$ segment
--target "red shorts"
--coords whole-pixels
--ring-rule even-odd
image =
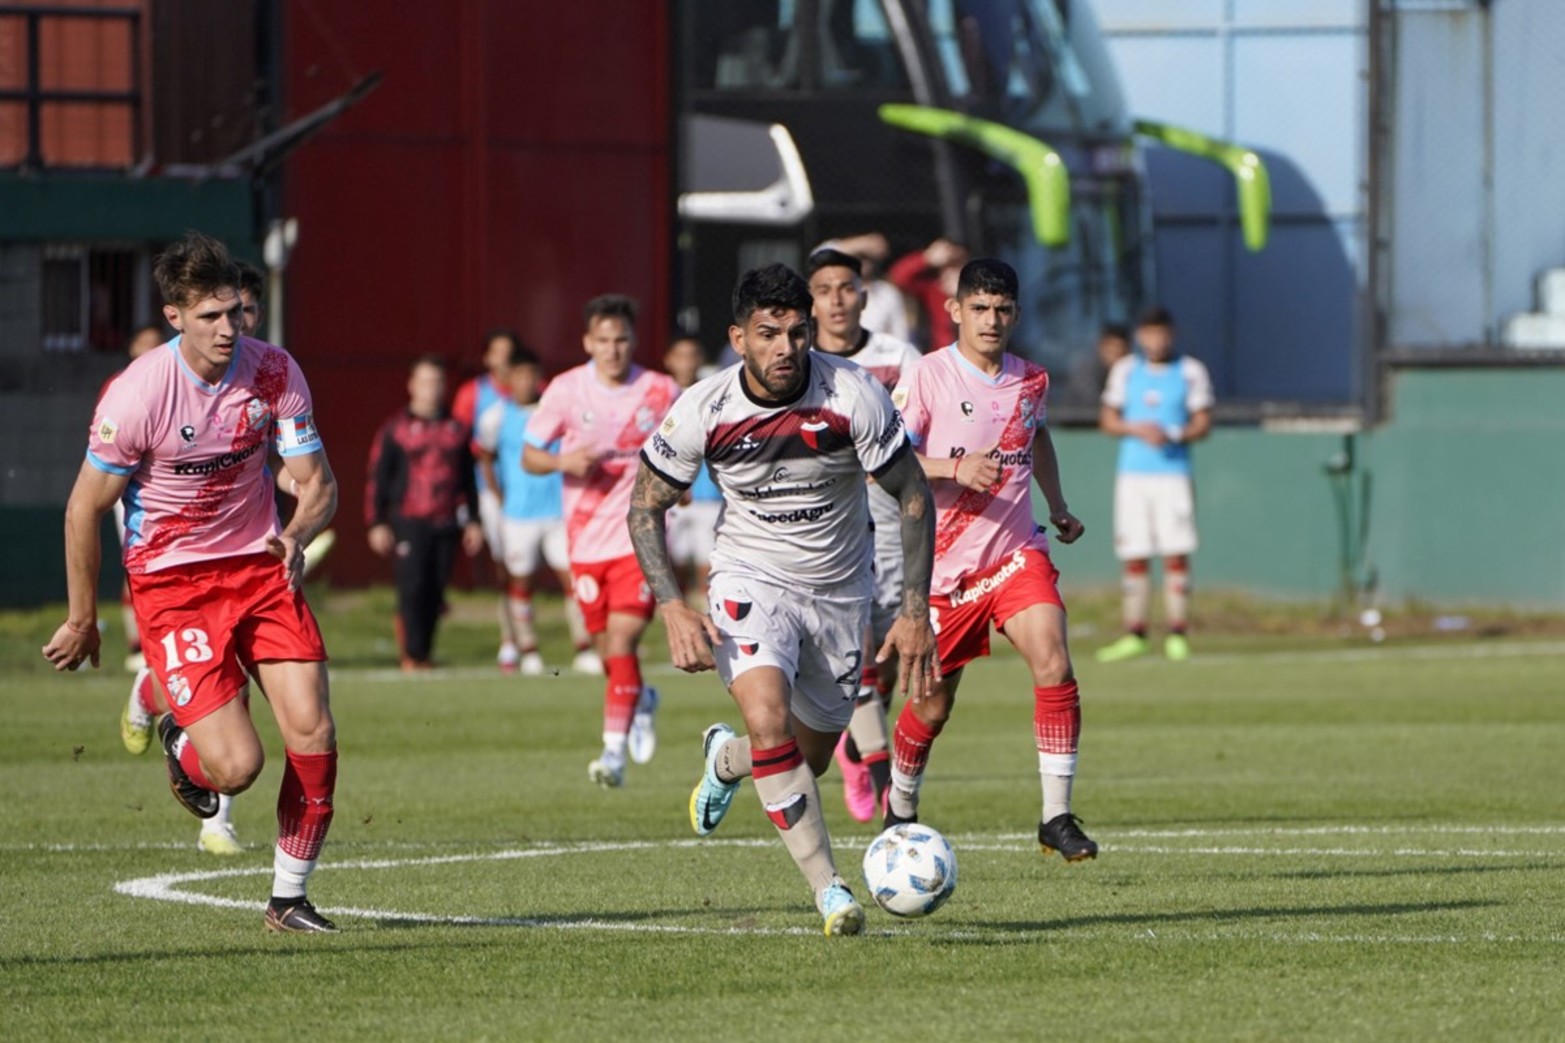
[[[317,622],[301,593],[288,586],[282,564],[268,553],[185,564],[128,578],[147,663],[164,685],[176,723],[184,728],[244,693],[248,672],[261,660],[324,661],[327,657]]]
[[[574,595],[582,614],[588,634],[597,634],[606,631],[609,613],[624,613],[650,620],[654,614],[655,603],[635,555],[628,555],[620,558],[588,563],[571,562],[570,567],[573,578]]]
[[[932,624],[936,633],[942,673],[954,672],[973,660],[990,654],[990,625],[1002,628],[1010,617],[1036,604],[1047,603],[1065,607],[1057,587],[1058,572],[1047,553],[1031,548],[1016,551],[998,564],[964,578],[962,584],[948,595],[931,595],[930,602]]]

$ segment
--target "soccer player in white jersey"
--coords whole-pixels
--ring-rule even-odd
[[[157,723],[174,797],[199,818],[214,814],[220,793],[243,792],[259,775],[265,754],[243,698],[251,671],[265,690],[285,745],[286,760],[277,806],[279,829],[266,927],[276,931],[318,932],[336,929],[305,897],[331,819],[337,760],[323,641],[300,589],[304,545],[327,524],[337,505],[337,488],[314,424],[309,390],[295,361],[282,349],[242,336],[238,272],[222,243],[192,232],[159,256],[153,271],[177,338],[132,363],[98,402],[84,462],[66,508],[66,560],[69,614],[42,652],[59,671],[99,661],[96,594],[101,520],[117,499],[126,502],[128,536],[124,559],[147,656],[173,706]],[[266,456],[274,447],[297,489],[298,507],[287,527],[279,527]]]
[[[588,764],[588,778],[607,789],[623,784],[630,730],[637,715],[650,730],[656,695],[643,684],[638,654],[639,640],[654,612],[654,600],[637,561],[626,526],[626,514],[636,473],[636,456],[680,393],[672,377],[645,369],[634,362],[636,303],[626,295],[608,294],[592,299],[585,308],[583,345],[590,361],[557,376],[544,392],[524,431],[523,467],[532,474],[562,473],[569,559],[575,595],[589,633],[593,634],[606,672],[601,755]],[[642,748],[655,747],[655,737]]]
[[[904,340],[868,330],[860,323],[866,300],[859,259],[838,249],[823,248],[810,255],[804,272],[811,293],[815,348],[864,367],[890,394],[922,357],[916,348]],[[870,822],[884,801],[890,778],[890,754],[885,712],[898,666],[894,657],[878,664],[867,658],[853,717],[837,747],[835,756],[844,781],[844,801],[851,815],[859,822]],[[902,597],[902,559],[897,500],[872,482],[868,493],[873,532],[875,591],[867,648],[872,652],[881,645],[900,609]]]
[[[934,678],[934,646],[926,595],[933,560],[930,492],[886,391],[863,369],[809,349],[811,301],[806,283],[788,267],[774,265],[745,273],[735,290],[730,342],[742,361],[688,389],[644,448],[628,514],[632,542],[662,612],[674,665],[689,672],[716,668],[743,716],[747,735],[740,739],[726,724],[713,724],[703,735],[704,770],[688,805],[693,829],[702,836],[718,828],[744,776],[751,776],[764,809],[812,891],[827,935],[858,933],[865,915],[836,870],[815,779],[828,767],[837,738],[853,713],[872,592],[865,476],[870,474],[899,501],[904,563],[903,604],[878,655],[900,652],[910,698],[919,698]],[[666,516],[705,461],[726,499],[713,552],[708,616],[694,611],[682,597],[666,548]]]
[[[1049,552],[1048,535],[1032,514],[1031,488],[1035,482],[1049,506],[1049,518],[1063,543],[1075,542],[1085,529],[1066,504],[1046,419],[1047,371],[1006,351],[1017,320],[1017,276],[1005,262],[980,258],[960,270],[956,295],[946,306],[957,330],[957,342],[922,359],[894,396],[931,483],[937,511],[931,614],[938,634],[942,679],[929,698],[905,703],[895,727],[892,782],[885,822],[889,825],[917,818],[919,793],[932,744],[948,720],[966,663],[989,653],[990,626],[998,628],[1023,656],[1032,675],[1035,737],[1042,791],[1039,839],[1045,854],[1056,851],[1072,862],[1097,856],[1097,845],[1082,832],[1070,804],[1080,728],[1080,702],[1066,639],[1066,615]]]

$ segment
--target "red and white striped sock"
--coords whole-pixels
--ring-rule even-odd
[[[928,761],[931,745],[943,728],[943,724],[928,725],[914,714],[910,703],[905,703],[894,728],[891,774],[890,809],[900,818],[916,817],[919,791]]]
[[[603,738],[605,749],[612,753],[624,754],[626,738],[643,685],[639,662],[635,655],[609,656],[604,664],[606,676],[603,723]]]
[[[274,898],[304,897],[307,880],[315,866],[334,813],[333,804],[338,758],[336,750],[318,754],[306,754],[287,750],[285,768],[277,805],[279,831],[274,857],[274,883],[272,893]]]
[[[1079,687],[1074,679],[1061,684],[1035,687],[1035,738],[1038,755],[1043,800],[1042,821],[1046,822],[1070,810],[1071,787],[1076,768],[1081,722]]]

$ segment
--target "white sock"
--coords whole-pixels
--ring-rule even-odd
[[[1042,822],[1047,823],[1062,814],[1069,813],[1071,808],[1071,793],[1077,757],[1075,754],[1052,754],[1038,753],[1042,793]]]
[[[616,733],[604,732],[602,735],[604,747],[602,760],[609,764],[622,766],[625,762],[628,737],[627,733]]]
[[[317,864],[317,860],[300,859],[286,853],[280,846],[274,849],[274,883],[272,889],[272,896],[278,898],[301,898],[305,896],[307,880]]]
[[[911,818],[916,816],[917,812],[919,792],[922,782],[922,774],[916,776],[900,773],[894,765],[891,771],[891,786],[888,797],[890,809],[898,818]]]
[[[231,826],[232,819],[231,810],[233,799],[229,794],[219,794],[218,810],[215,815],[203,822],[202,831],[221,831],[222,827]]]

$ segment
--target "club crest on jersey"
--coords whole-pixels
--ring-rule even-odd
[[[107,444],[112,444],[117,436],[118,428],[114,421],[105,417],[101,422],[97,430],[97,436],[100,442]]]
[[[974,403],[970,401],[962,401],[960,404],[960,409],[964,419],[968,422],[972,422],[975,409]]]
[[[1035,402],[1030,396],[1023,396],[1019,401],[1019,411],[1021,421],[1024,427],[1031,429],[1037,427],[1037,420],[1035,412]]]
[[[650,407],[643,405],[637,409],[634,420],[638,430],[644,433],[650,432],[657,423],[656,415]]]
[[[739,642],[737,646],[741,653],[746,656],[752,656],[759,650],[759,642]]]
[[[819,441],[821,433],[829,427],[828,422],[823,421],[801,423],[800,434],[802,439],[812,450],[819,451],[821,447]]]
[[[723,604],[725,612],[736,621],[741,621],[747,617],[752,607],[752,602],[746,601],[738,601],[730,599],[724,599]]]
[[[167,681],[169,692],[175,704],[182,707],[188,704],[193,697],[193,693],[185,676],[180,672],[168,674]]]
[[[581,414],[581,421],[584,426],[591,426],[594,421],[594,414],[590,411],[586,411]]]
[[[267,404],[261,398],[253,397],[245,404],[244,411],[248,431],[253,431],[259,429],[271,419],[271,412]]]

